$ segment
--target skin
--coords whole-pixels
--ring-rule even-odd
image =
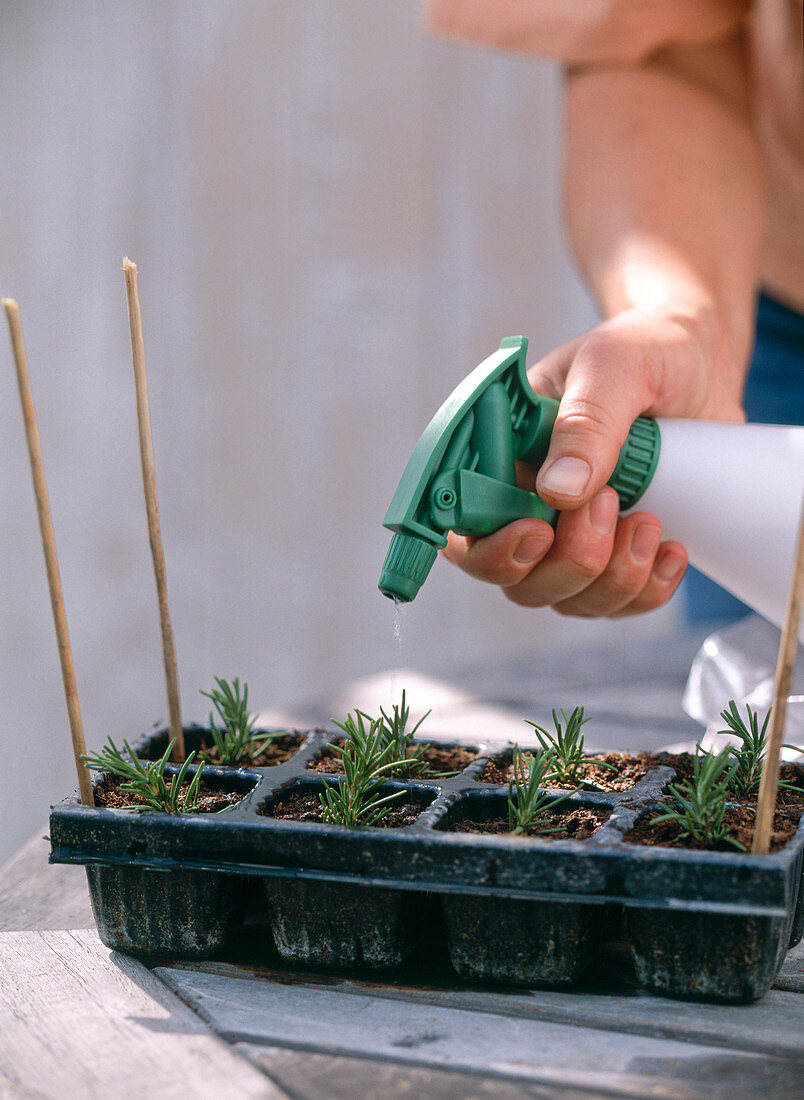
[[[528,373],[535,390],[561,400],[548,458],[538,473],[520,466],[519,482],[562,511],[555,533],[541,520],[520,520],[481,540],[451,535],[443,555],[475,578],[501,586],[508,599],[528,607],[552,606],[562,614],[615,617],[649,611],[663,605],[675,591],[688,562],[682,545],[662,540],[660,519],[645,511],[617,518],[618,495],[605,485],[632,421],[638,414],[743,421],[742,396],[753,332],[756,291],[760,281],[766,208],[762,159],[749,108],[750,77],[741,37],[707,46],[664,52],[638,64],[569,70],[566,80],[565,204],[572,239],[582,270],[597,295],[605,320],[593,330],[544,356]]]

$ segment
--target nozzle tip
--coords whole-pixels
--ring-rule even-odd
[[[378,587],[383,595],[397,603],[407,603],[412,602],[421,587],[417,584],[411,584],[409,579],[391,575],[384,572],[381,577]]]
[[[392,540],[383,567],[379,583],[379,590],[386,596],[399,602],[412,602],[425,580],[437,555],[437,550],[432,544],[419,537],[396,533]]]

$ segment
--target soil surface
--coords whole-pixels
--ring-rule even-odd
[[[780,767],[780,780],[790,785],[793,789],[786,787],[779,787],[776,806],[794,809],[798,809],[799,813],[804,812],[804,766],[794,763],[782,763]],[[692,780],[694,758],[690,753],[678,754],[660,753],[651,758],[655,763],[672,767],[676,770],[677,776],[671,782],[675,785],[687,780]],[[748,797],[740,798],[730,795],[730,801],[744,803],[748,805],[755,805],[758,797],[758,787]]]
[[[643,752],[634,757],[626,753],[611,752],[593,754],[595,761],[601,762],[585,764],[578,769],[583,782],[579,784],[571,785],[554,780],[548,780],[539,785],[546,789],[583,789],[586,782],[597,785],[588,789],[602,789],[606,791],[621,791],[628,790],[644,777],[654,764],[651,755]],[[505,758],[498,757],[489,761],[480,778],[483,783],[508,784],[513,780],[513,761],[506,762]],[[615,770],[600,765],[602,764],[614,765]]]
[[[247,766],[264,767],[275,766],[286,761],[300,749],[305,739],[304,734],[284,734],[272,738],[263,751],[254,758],[246,752],[236,764],[228,764],[224,766],[249,767]],[[209,749],[204,741],[201,747],[202,759],[213,765],[220,766],[220,752],[214,744]],[[260,748],[262,740],[255,742],[255,748]]]
[[[641,818],[630,832],[624,836],[624,842],[632,844],[725,852],[739,852],[734,846],[725,841],[711,845],[688,836],[680,838],[681,826],[677,823],[667,821],[654,825],[652,820],[663,812],[657,809]],[[751,848],[757,806],[743,803],[727,806],[724,816],[724,824],[729,827],[730,833],[749,852]],[[774,852],[785,846],[796,832],[802,810],[785,807],[776,810],[770,842],[770,850]]]
[[[296,791],[273,805],[258,811],[260,815],[281,819],[324,823],[324,809],[316,791]],[[403,802],[397,809],[392,802],[390,811],[372,827],[380,828],[400,828],[411,824],[424,811],[422,806]]]
[[[456,774],[464,770],[478,755],[476,751],[460,746],[445,746],[430,742],[422,755],[426,766],[394,771],[394,778],[421,779],[432,779],[444,774]],[[321,773],[342,774],[343,770],[339,757],[329,749],[325,749],[312,759],[307,768]],[[343,744],[343,740],[337,740],[335,744]]]
[[[545,839],[587,839],[610,817],[610,810],[596,810],[585,807],[580,807],[568,812],[558,811],[549,815],[540,826],[523,835]],[[464,832],[478,834],[511,835],[508,816],[483,821],[461,820],[450,824],[448,828],[449,832]],[[541,833],[538,828],[559,829],[555,832]]]
[[[94,790],[96,806],[108,808],[130,808],[147,805],[143,798],[117,789],[127,781],[115,776],[104,775]],[[202,780],[196,813],[215,813],[239,802],[244,793],[219,791],[210,788]],[[181,792],[184,796],[189,788],[189,782],[182,784]]]
[[[777,798],[777,807],[796,810],[800,813],[804,813],[804,769],[793,765],[783,765],[780,770],[780,779],[791,784],[795,788],[791,790],[784,787],[779,788]],[[750,801],[756,804],[758,792],[755,792]]]
[[[674,754],[665,752],[653,753],[642,752],[634,756],[624,753],[611,752],[593,754],[596,760],[616,766],[617,772],[592,764],[582,766],[579,770],[585,780],[590,780],[607,791],[626,791],[656,766],[666,766],[675,770],[677,776],[669,781],[675,785],[693,778],[694,755],[688,753]],[[777,803],[779,807],[799,808],[804,813],[804,766],[794,763],[783,763],[780,768],[780,779],[795,789],[780,787]],[[513,762],[499,756],[489,761],[480,778],[483,783],[508,784],[513,780]],[[554,781],[548,781],[540,785],[545,788],[573,789]],[[758,791],[756,789],[748,798],[732,800],[756,804]]]

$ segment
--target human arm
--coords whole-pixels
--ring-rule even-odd
[[[562,398],[550,453],[534,484],[544,501],[563,510],[555,535],[542,522],[522,520],[481,541],[451,537],[445,556],[479,578],[499,584],[515,602],[584,615],[626,614],[661,606],[675,589],[687,559],[678,543],[661,544],[659,519],[642,512],[616,519],[616,495],[604,486],[631,421],[639,414],[742,420],[741,397],[750,346],[764,226],[763,166],[750,117],[748,72],[741,33],[736,31],[714,42],[666,49],[632,61],[573,65],[567,71],[565,184],[567,219],[581,267],[597,296],[606,320],[592,331],[545,356],[529,373],[535,390]],[[534,488],[532,471],[522,471],[522,484]]]

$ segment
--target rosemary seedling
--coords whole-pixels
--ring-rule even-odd
[[[183,795],[182,789],[188,769],[196,753],[191,752],[176,775],[167,780],[164,773],[176,740],[171,740],[161,759],[154,761],[140,761],[127,741],[123,741],[127,756],[122,754],[110,737],[107,744],[100,753],[84,755],[82,759],[91,770],[105,772],[127,780],[119,785],[118,790],[123,793],[138,796],[147,804],[133,807],[140,811],[159,811],[177,815],[197,812],[201,778],[204,765],[201,763]]]
[[[584,737],[581,731],[582,727],[589,719],[584,716],[584,707],[575,707],[569,716],[561,709],[564,727],[559,720],[555,708],[552,713],[555,735],[535,722],[527,719],[525,721],[534,728],[542,749],[551,754],[554,777],[562,785],[574,787],[584,787],[600,790],[604,789],[601,785],[579,775],[582,765],[591,764],[616,771],[616,766],[588,755],[584,750]]]
[[[391,760],[401,763],[411,771],[420,771],[426,767],[425,759],[426,745],[414,746],[413,742],[416,733],[430,713],[429,709],[411,729],[407,729],[410,711],[406,703],[406,694],[403,689],[400,705],[394,705],[390,717],[383,708],[380,709],[381,717],[379,735],[382,743],[391,745]]]
[[[235,677],[231,684],[223,678],[215,677],[216,686],[211,692],[201,691],[203,695],[211,700],[222,724],[220,730],[216,725],[214,711],[209,712],[210,735],[219,754],[219,760],[214,762],[208,753],[201,753],[202,758],[209,763],[217,762],[223,765],[237,764],[246,754],[255,760],[269,743],[281,734],[256,733],[253,729],[257,716],[248,712],[248,685],[244,682],[241,695],[239,678]],[[262,743],[255,748],[257,741]]]
[[[554,799],[540,791],[540,784],[553,775],[554,760],[551,751],[540,749],[534,754],[523,753],[519,746],[515,746],[513,754],[513,778],[509,784],[508,803],[509,831],[514,835],[530,833],[545,834],[561,831],[560,827],[547,828],[547,814],[567,799],[568,794]]]
[[[767,739],[767,729],[771,713],[770,708],[760,729],[757,712],[746,703],[747,723],[742,717],[734,700],[730,700],[728,708],[723,710],[720,715],[728,728],[717,732],[725,734],[732,733],[740,739],[740,746],[730,745],[729,751],[735,759],[735,766],[731,774],[730,790],[738,798],[750,798],[759,788]],[[789,789],[797,789],[792,785],[780,780],[778,785]],[[787,744],[782,747],[802,752],[797,746]]]
[[[383,718],[371,719],[358,710],[354,715],[349,714],[344,722],[334,722],[348,736],[342,744],[330,743],[328,747],[339,757],[343,768],[343,778],[327,786],[318,797],[324,809],[325,823],[353,826],[368,826],[377,824],[390,811],[390,803],[405,794],[402,790],[385,796],[377,796],[378,789],[383,781],[391,777],[400,767],[400,761],[392,760],[393,745],[382,738],[381,729]]]
[[[678,838],[689,836],[710,845],[726,842],[741,851],[747,850],[737,839],[730,835],[729,827],[723,821],[728,791],[736,765],[728,746],[717,753],[697,752],[693,764],[693,778],[668,787],[677,802],[676,806],[660,805],[664,812],[652,820],[652,826],[667,821],[676,822],[681,829]]]
[[[379,718],[375,719],[356,708],[354,715],[349,713],[343,723],[333,719],[333,723],[347,736],[343,743],[331,742],[327,747],[343,761],[345,755],[349,755],[362,772],[370,774],[387,749],[389,758],[392,746],[382,733],[383,720]],[[381,762],[387,763],[387,758]]]

